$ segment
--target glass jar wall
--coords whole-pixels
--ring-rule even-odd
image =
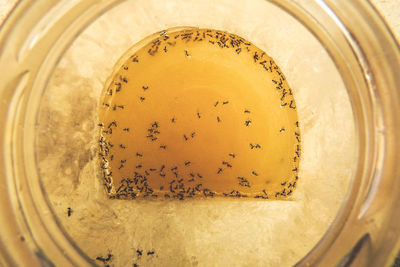
[[[4,78],[0,84],[3,100],[1,115],[2,176],[3,182],[1,197],[1,255],[5,264],[30,264],[83,265],[100,264],[110,253],[113,265],[168,263],[172,265],[253,264],[282,266],[338,263],[354,258],[371,266],[378,266],[390,262],[398,248],[399,186],[399,174],[395,167],[399,120],[396,112],[399,100],[397,71],[399,62],[398,48],[389,31],[370,5],[361,1],[318,1],[314,3],[307,1],[201,1],[131,1],[21,1],[2,27],[0,65]],[[214,28],[238,34],[254,43],[273,57],[285,74],[294,91],[302,134],[303,153],[298,190],[291,201],[265,202],[221,201],[149,202],[107,200],[98,171],[96,137],[96,112],[99,95],[115,62],[128,48],[152,33],[175,26],[190,26]],[[156,253],[140,257],[137,250]]]

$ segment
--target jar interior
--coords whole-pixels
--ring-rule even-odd
[[[341,207],[355,170],[356,154],[356,139],[352,108],[343,81],[328,53],[315,37],[298,21],[280,8],[264,0],[182,1],[135,0],[123,2],[110,8],[81,32],[61,57],[45,88],[37,112],[35,153],[40,182],[49,205],[62,231],[80,251],[99,264],[111,254],[110,260],[115,266],[138,265],[162,265],[166,263],[171,266],[224,265],[234,266],[251,265],[276,266],[292,266],[313,248],[326,232]],[[297,106],[303,146],[298,185],[291,200],[275,201],[208,200],[162,201],[132,200],[128,201],[108,199],[104,190],[98,159],[98,103],[106,81],[119,57],[133,45],[153,33],[176,26],[189,26],[222,30],[236,34],[252,42],[273,58],[285,75],[293,91]]]

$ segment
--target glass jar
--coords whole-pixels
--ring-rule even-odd
[[[131,1],[103,0],[68,1],[26,0],[18,3],[0,30],[0,55],[2,105],[0,113],[2,182],[0,197],[0,254],[3,265],[37,266],[70,265],[86,266],[101,263],[86,253],[84,245],[76,241],[67,220],[56,210],[58,206],[68,208],[53,195],[61,192],[58,183],[45,177],[62,170],[42,163],[41,156],[66,153],[65,136],[57,135],[57,129],[64,129],[74,116],[89,114],[82,126],[78,120],[79,131],[71,129],[70,136],[93,130],[96,117],[90,117],[97,104],[92,101],[97,98],[85,86],[103,87],[104,81],[99,78],[107,76],[117,58],[127,49],[126,44],[137,42],[149,34],[173,26],[189,26],[216,27],[239,34],[263,48],[275,59],[285,72],[293,72],[288,77],[296,92],[296,84],[304,87],[297,94],[300,122],[305,122],[302,131],[305,135],[313,113],[327,111],[320,106],[307,113],[307,106],[312,109],[311,103],[326,102],[331,112],[322,117],[324,123],[317,128],[324,133],[319,139],[327,141],[321,152],[304,141],[305,156],[300,167],[309,171],[303,172],[304,180],[314,170],[327,173],[333,181],[342,169],[351,180],[349,185],[343,180],[344,195],[335,202],[334,216],[318,240],[297,262],[295,266],[320,266],[333,265],[382,266],[390,264],[399,248],[400,221],[400,171],[395,165],[398,158],[400,118],[397,114],[400,98],[400,79],[397,74],[400,70],[399,48],[392,34],[371,4],[365,1],[308,0],[232,1],[206,1],[199,3],[192,1]],[[69,158],[77,154],[85,159],[66,163],[60,177],[71,176],[75,169],[84,169],[82,164],[95,156],[95,149],[82,143],[75,145],[70,144],[74,149]],[[340,89],[342,81],[347,94],[335,89],[307,92],[307,85],[300,83],[302,79],[314,79],[321,84],[331,81],[326,72],[337,72],[341,80],[336,86]],[[310,38],[303,38],[302,26],[312,34],[329,55],[336,69],[318,69],[318,58],[313,61],[313,57],[323,57],[315,48]],[[69,75],[58,70],[72,65],[81,75],[94,80],[90,85],[80,83],[73,85],[75,75],[56,88],[57,75]],[[148,13],[143,16],[120,16],[119,28],[132,28],[131,36],[114,35],[107,16],[116,16],[123,11]],[[290,64],[289,50],[279,51],[279,42],[285,42],[295,50],[296,41],[309,51]],[[98,34],[108,27],[107,35],[95,35],[99,39],[87,48],[79,39],[89,30]],[[316,157],[326,157],[349,167],[345,169],[340,164],[335,172],[314,159]],[[84,186],[95,188],[88,193],[104,198],[97,177]],[[79,102],[63,117],[57,111],[63,110],[58,98],[64,101]],[[82,86],[85,91],[80,98],[70,98],[67,93],[75,86]],[[346,107],[332,103],[349,99],[351,113],[344,113],[334,107]],[[109,56],[96,68],[102,51],[108,51]],[[195,266],[200,263],[189,258],[180,264]],[[108,215],[113,216],[113,206],[104,206]],[[298,193],[307,201],[312,201],[312,195]],[[290,261],[276,260],[281,266],[289,265]],[[302,33],[294,39],[289,35],[298,30]],[[261,264],[248,256],[247,263]],[[325,202],[333,201],[334,194],[329,194]],[[276,24],[281,28],[271,34]],[[340,145],[340,139],[350,147]],[[113,232],[112,226],[103,230]],[[326,129],[334,129],[331,136]],[[297,71],[293,65],[304,69]],[[158,209],[154,203],[149,208]],[[243,26],[247,20],[252,23]]]

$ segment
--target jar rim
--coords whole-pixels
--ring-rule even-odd
[[[399,250],[400,244],[393,236],[400,234],[400,227],[395,224],[391,218],[400,218],[400,208],[394,204],[400,200],[399,182],[400,171],[396,169],[396,150],[400,148],[400,139],[397,133],[400,128],[400,118],[396,112],[400,107],[400,79],[396,74],[400,68],[400,58],[399,47],[392,33],[372,4],[360,0],[354,1],[319,0],[312,3],[308,1],[270,0],[293,16],[311,31],[329,52],[344,80],[350,96],[355,114],[358,138],[358,168],[348,196],[335,221],[316,247],[297,264],[298,266],[316,264],[326,260],[337,262],[350,250],[365,233],[369,233],[376,244],[386,249],[384,254],[381,250],[372,250],[370,258],[376,265],[384,264]],[[0,133],[1,147],[4,148],[1,179],[8,185],[14,185],[14,188],[2,188],[0,203],[5,206],[0,211],[1,217],[10,219],[21,204],[16,189],[14,165],[19,161],[24,161],[21,150],[23,135],[18,131],[25,120],[19,113],[27,99],[24,91],[34,83],[42,65],[29,61],[29,65],[37,71],[27,71],[25,66],[21,66],[22,59],[27,57],[33,36],[28,34],[33,26],[27,27],[32,20],[53,9],[55,4],[64,9],[66,1],[57,4],[44,0],[38,0],[32,8],[33,0],[19,1],[0,29],[0,68],[6,77],[0,85],[5,104],[0,112],[0,123],[5,131]],[[83,13],[88,14],[82,25],[90,23],[92,18],[121,1],[98,4],[93,0],[68,5],[70,12],[76,16]],[[25,257],[31,262],[35,262],[36,258],[30,255],[28,246],[20,251],[21,259],[13,259],[7,247],[18,247],[17,243],[5,245],[5,239],[0,238],[0,254],[8,263],[16,262]],[[0,222],[7,236],[18,235],[21,227],[29,232],[29,219],[23,215],[26,225],[22,226],[15,220]],[[369,220],[381,221],[380,227],[372,227]],[[76,264],[76,257],[83,255],[71,252],[70,256]],[[42,52],[44,57],[51,46],[51,40]],[[80,29],[72,29],[68,34],[72,37]],[[41,13],[35,13],[30,9],[42,7]],[[62,20],[65,13],[56,13],[55,17]],[[64,258],[60,247],[54,249]],[[49,242],[54,242],[54,238],[48,237]],[[348,245],[344,246],[341,240],[345,240]],[[15,44],[19,44],[19,50],[15,48]],[[46,35],[45,29],[39,29]]]

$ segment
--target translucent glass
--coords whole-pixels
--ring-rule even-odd
[[[395,112],[399,104],[398,80],[399,58],[398,48],[390,33],[370,5],[361,1],[315,1],[280,1],[269,3],[265,1],[139,1],[132,1],[28,1],[21,1],[0,31],[1,47],[0,67],[5,78],[0,84],[3,100],[1,112],[2,177],[0,218],[1,230],[0,244],[2,259],[6,264],[54,263],[59,266],[100,264],[96,257],[113,255],[113,264],[122,265],[146,262],[153,265],[162,262],[172,265],[281,265],[323,265],[355,260],[373,266],[379,266],[390,261],[399,245],[399,226],[395,223],[399,217],[399,171],[395,169],[396,151],[399,147],[398,135],[399,119]],[[96,108],[99,95],[115,62],[128,48],[148,35],[166,28],[185,25],[222,29],[241,35],[266,51],[282,69],[294,91],[298,109],[304,147],[298,191],[290,201],[268,202],[246,202],[236,201],[140,202],[108,200],[104,193],[96,162]],[[155,251],[157,257],[139,258],[137,250]]]

